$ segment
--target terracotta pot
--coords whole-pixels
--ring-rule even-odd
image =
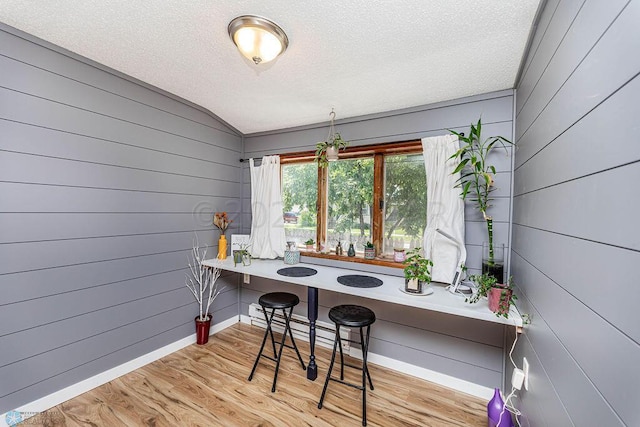
[[[499,287],[495,287],[490,289],[487,295],[488,299],[489,309],[495,313],[506,314],[509,312],[510,304],[510,299],[512,294],[512,290],[506,290]],[[502,292],[506,293],[504,301],[500,302]]]
[[[207,316],[207,320],[201,321],[198,315],[195,319],[196,331],[196,338],[197,338],[196,342],[199,346],[207,343],[209,338],[212,315],[209,313]]]

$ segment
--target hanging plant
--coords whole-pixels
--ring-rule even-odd
[[[320,167],[326,167],[329,161],[336,160],[338,159],[338,151],[342,149],[343,151],[349,144],[349,142],[344,140],[339,133],[335,132],[334,121],[335,117],[335,113],[333,110],[330,114],[330,124],[328,136],[326,140],[318,143],[316,145],[315,159]]]

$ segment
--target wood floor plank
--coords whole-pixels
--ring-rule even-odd
[[[49,426],[259,426],[307,426],[320,427],[361,425],[361,391],[331,381],[322,410],[317,408],[331,351],[320,347],[315,350],[320,372],[316,381],[308,381],[292,349],[284,349],[276,393],[271,392],[275,362],[262,358],[252,382],[247,380],[260,345],[264,330],[253,326],[237,324],[211,337],[206,346],[191,345],[51,409],[51,417],[43,416]],[[373,426],[452,426],[465,427],[486,426],[486,401],[375,365],[370,363],[370,372],[375,389],[367,392],[368,425]],[[362,374],[346,367],[345,379],[359,383]],[[308,361],[308,343],[298,342],[304,361]],[[358,365],[360,361],[347,357],[347,362]]]

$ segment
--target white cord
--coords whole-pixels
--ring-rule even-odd
[[[505,410],[515,415],[517,425],[520,426],[519,417],[522,413],[511,403],[511,399],[515,396],[515,393],[517,389],[512,387],[512,391],[505,399],[503,407],[501,412],[499,416],[498,423],[495,427],[500,427],[502,420],[503,415],[505,412]]]
[[[516,388],[512,387],[511,393],[505,398],[503,407],[499,417],[498,423],[495,427],[499,427],[502,420],[502,417],[505,411],[506,410],[515,415],[517,425],[520,426],[519,417],[522,413],[511,403],[511,399],[515,396]],[[509,358],[514,368],[518,368],[514,361],[512,355],[518,340],[518,330],[516,324],[515,329],[515,338],[509,353]]]
[[[514,361],[512,355],[515,348],[516,344],[518,340],[518,328],[516,324],[515,329],[515,338],[509,353],[509,357],[514,368],[517,368],[517,366]]]

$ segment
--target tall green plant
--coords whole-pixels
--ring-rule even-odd
[[[457,135],[461,144],[461,148],[449,158],[461,161],[452,174],[462,172],[455,187],[461,188],[461,197],[475,202],[487,225],[489,252],[489,264],[494,265],[493,228],[492,217],[486,212],[490,207],[490,194],[495,189],[494,185],[496,170],[494,166],[487,163],[487,159],[490,153],[497,145],[502,147],[506,150],[507,145],[514,145],[511,141],[501,136],[493,136],[483,140],[481,136],[482,124],[480,118],[476,125],[471,124],[470,130],[468,135],[449,130],[452,134]]]

